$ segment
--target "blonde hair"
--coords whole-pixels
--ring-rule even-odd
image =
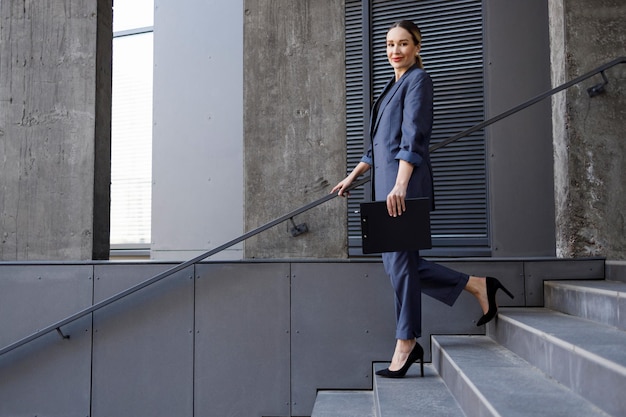
[[[418,26],[414,22],[407,20],[401,20],[394,23],[389,27],[388,31],[392,29],[397,27],[402,28],[408,31],[411,35],[415,44],[420,46],[422,37],[421,32]],[[416,63],[420,69],[424,69],[424,68],[421,56],[418,54],[416,57]]]

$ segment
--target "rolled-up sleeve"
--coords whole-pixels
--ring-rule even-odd
[[[363,155],[360,161],[361,162],[363,162],[371,166],[373,163],[373,161],[370,155],[368,154],[364,154],[366,155]]]
[[[371,166],[373,165],[372,150],[371,146],[370,146],[366,153],[363,155],[360,161],[366,163]]]
[[[432,127],[433,97],[433,91],[432,82],[429,76],[425,72],[420,72],[420,75],[414,80],[404,96],[400,144],[399,148],[394,159],[400,160],[404,160],[414,165],[419,166],[423,160],[423,156],[428,153],[428,149]]]
[[[397,154],[395,158],[397,160],[403,160],[408,162],[412,164],[413,165],[418,166],[422,163],[423,159],[422,156],[417,153],[402,149],[397,153]]]

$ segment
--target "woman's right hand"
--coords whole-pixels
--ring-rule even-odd
[[[347,189],[352,183],[358,177],[370,169],[370,165],[364,162],[359,162],[350,174],[335,186],[330,192],[331,193],[338,191],[338,196],[349,196]]]
[[[337,191],[338,191],[338,196],[349,196],[349,192],[345,190],[351,185],[353,181],[351,177],[352,176],[348,176],[334,187],[332,188],[330,192],[331,194]]]

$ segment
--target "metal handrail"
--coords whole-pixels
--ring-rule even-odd
[[[479,130],[498,121],[522,110],[544,99],[600,73],[603,78],[603,82],[590,87],[587,91],[591,98],[604,92],[604,86],[609,83],[603,71],[619,64],[626,63],[626,57],[620,57],[598,67],[591,71],[543,93],[523,103],[493,117],[451,137],[430,147],[428,151],[432,152],[474,132]]]
[[[50,325],[1,349],[0,356],[47,334],[56,330],[63,338],[70,338],[61,332],[62,327],[119,300],[178,272],[251,237],[277,225],[330,200],[337,197],[338,193],[332,193],[286,214],[268,223],[250,231],[226,243],[185,262],[179,264],[153,277],[101,301],[66,318]],[[433,152],[457,140],[526,108],[548,97],[572,86],[597,74],[602,74],[604,82],[588,89],[588,93],[592,97],[602,92],[608,81],[604,74],[605,70],[621,63],[626,63],[626,57],[620,57],[568,82],[535,97],[509,110],[504,112],[437,144],[430,147],[428,151]],[[346,191],[354,189],[370,181],[370,177],[366,177],[352,183]]]
[[[228,248],[266,230],[292,218],[304,212],[336,197],[338,193],[332,193],[286,214],[270,222],[248,232],[234,239],[200,255],[194,258],[179,264],[153,277],[112,296],[103,300],[68,317],[39,330],[32,334],[5,347],[0,350],[0,356],[34,340],[46,334],[56,330],[63,338],[69,338],[60,331],[62,327],[140,290],[201,261],[208,257]],[[368,182],[370,177],[366,177],[355,182],[348,187],[347,191],[354,189]]]

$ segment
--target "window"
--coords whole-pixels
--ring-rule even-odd
[[[113,14],[113,32],[112,128],[111,159],[111,224],[110,241],[113,254],[119,254],[125,250],[149,249],[151,236],[151,181],[152,115],[153,41],[153,22],[154,0],[115,0]]]

